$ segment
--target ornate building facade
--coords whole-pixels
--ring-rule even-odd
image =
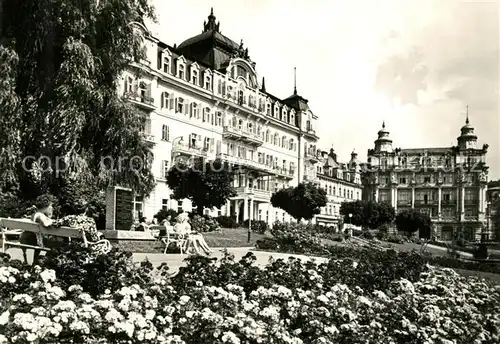
[[[234,215],[240,221],[252,218],[272,223],[277,220],[289,221],[288,214],[270,205],[271,193],[283,187],[295,185],[304,180],[315,177],[316,147],[317,138],[315,131],[317,117],[310,109],[307,100],[298,94],[296,88],[291,96],[281,100],[266,90],[264,79],[258,76],[255,63],[250,59],[248,49],[221,34],[213,10],[204,24],[202,33],[186,40],[177,46],[164,43],[155,37],[143,26],[137,28],[142,30],[147,52],[147,60],[136,63],[123,75],[118,92],[149,115],[144,130],[146,139],[154,143],[154,156],[153,169],[157,183],[155,190],[146,198],[138,194],[133,197],[134,214],[151,218],[162,208],[191,211],[191,204],[189,200],[177,201],[170,199],[171,192],[166,183],[166,175],[173,162],[180,157],[202,157],[209,161],[218,158],[229,163],[240,172],[233,182],[238,194],[221,208],[213,211],[205,208],[205,213],[213,215]],[[108,214],[107,229],[116,229],[116,200],[108,202]],[[117,192],[111,190],[109,200]]]
[[[358,160],[357,153],[351,152],[351,160],[347,163],[342,163],[337,160],[337,155],[332,148],[329,152],[325,151],[319,152],[316,173],[318,185],[326,190],[328,200],[327,204],[315,218],[316,223],[327,226],[335,227],[336,231],[342,228],[343,221],[339,211],[342,202],[361,200],[362,196],[362,188],[360,168],[360,164]]]
[[[491,233],[490,238],[491,240],[500,241],[500,238],[496,237],[499,230],[496,226],[494,219],[497,215],[497,209],[498,209],[497,205],[500,200],[500,180],[495,181],[488,182],[487,197],[487,217],[488,215],[487,224],[488,228],[490,233]]]
[[[389,133],[383,124],[373,149],[368,150],[368,161],[363,170],[364,197],[369,200],[388,202],[399,211],[413,207],[429,215],[433,221],[435,233],[440,240],[451,240],[455,233],[461,233],[466,240],[479,240],[486,226],[486,196],[488,167],[486,163],[487,144],[477,148],[477,138],[467,116],[466,123],[461,129],[461,134],[457,140],[457,146],[442,148],[417,148],[407,149],[393,148]]]

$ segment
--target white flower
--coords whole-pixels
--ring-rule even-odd
[[[223,333],[222,340],[223,343],[238,344],[240,343],[240,340],[233,332],[229,331]]]
[[[6,325],[9,321],[10,313],[8,310],[4,312],[0,315],[0,326]]]
[[[8,342],[7,338],[3,335],[1,333],[0,336],[0,344],[7,344]]]
[[[40,276],[45,284],[46,283],[52,282],[56,280],[56,276],[55,271],[50,269],[46,269],[40,273]]]
[[[186,295],[184,295],[180,297],[179,302],[182,306],[183,305],[187,304],[188,301],[189,303],[190,297]]]
[[[30,333],[26,336],[26,340],[30,342],[33,342],[38,338],[36,334],[32,333]]]

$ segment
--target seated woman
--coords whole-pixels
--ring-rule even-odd
[[[31,217],[31,220],[40,224],[45,227],[49,227],[53,225],[53,221],[51,218],[53,214],[53,207],[51,199],[48,197],[39,197],[37,200],[34,213]],[[43,240],[42,236],[38,233],[24,231],[21,234],[19,240],[21,244],[33,246],[43,246]],[[37,264],[38,262],[41,251],[40,249],[34,249],[33,260],[33,264]],[[27,248],[22,247],[24,263],[28,263],[27,256]],[[31,207],[29,211],[31,211]]]
[[[182,213],[178,215],[176,224],[174,227],[174,231],[179,234],[187,235],[186,247],[188,250],[191,244],[196,253],[201,254],[201,249],[207,255],[213,252],[209,247],[200,233],[191,230],[191,226],[188,222],[188,218],[189,218],[187,213]]]
[[[135,227],[135,231],[140,231],[144,232],[149,231],[149,226],[146,222],[146,218],[145,217],[141,217],[139,220],[139,224]]]

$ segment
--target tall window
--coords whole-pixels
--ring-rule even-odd
[[[162,163],[162,176],[163,178],[167,178],[168,173],[169,169],[169,164],[167,160],[163,160]]]
[[[179,64],[178,78],[179,77],[181,79],[185,79],[185,66],[183,64]]]
[[[211,90],[211,80],[210,76],[206,76],[205,79],[205,87],[207,90]]]
[[[216,117],[216,125],[218,126],[222,126],[222,116],[221,112],[217,112]]]
[[[148,88],[145,82],[140,82],[139,85],[139,94],[141,98],[143,98],[147,96]]]
[[[163,60],[163,71],[166,73],[170,73],[170,57],[165,57]]]
[[[134,198],[133,207],[134,216],[137,220],[138,219],[143,216],[143,196],[135,196]]]
[[[184,111],[184,99],[182,98],[178,98],[177,100],[177,104],[176,113],[183,113]]]
[[[167,125],[163,125],[162,128],[162,140],[166,141],[170,141],[169,130],[169,126]]]
[[[196,85],[198,85],[198,72],[197,70],[193,70],[192,73],[192,82]]]
[[[177,211],[180,212],[178,213],[183,212],[183,202],[184,201],[181,200],[177,201],[178,206],[177,207]]]

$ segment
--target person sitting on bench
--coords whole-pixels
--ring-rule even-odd
[[[36,222],[45,227],[49,227],[53,225],[53,221],[51,218],[53,214],[53,209],[52,200],[47,196],[39,196],[36,201],[36,209],[35,213],[31,216],[32,221]],[[21,244],[33,246],[43,246],[43,239],[41,235],[37,233],[29,232],[25,231],[21,233],[19,240]],[[38,249],[34,249],[33,260],[33,264],[37,264],[41,252],[42,251]],[[23,247],[22,250],[25,263],[28,263],[27,256],[27,248]]]

